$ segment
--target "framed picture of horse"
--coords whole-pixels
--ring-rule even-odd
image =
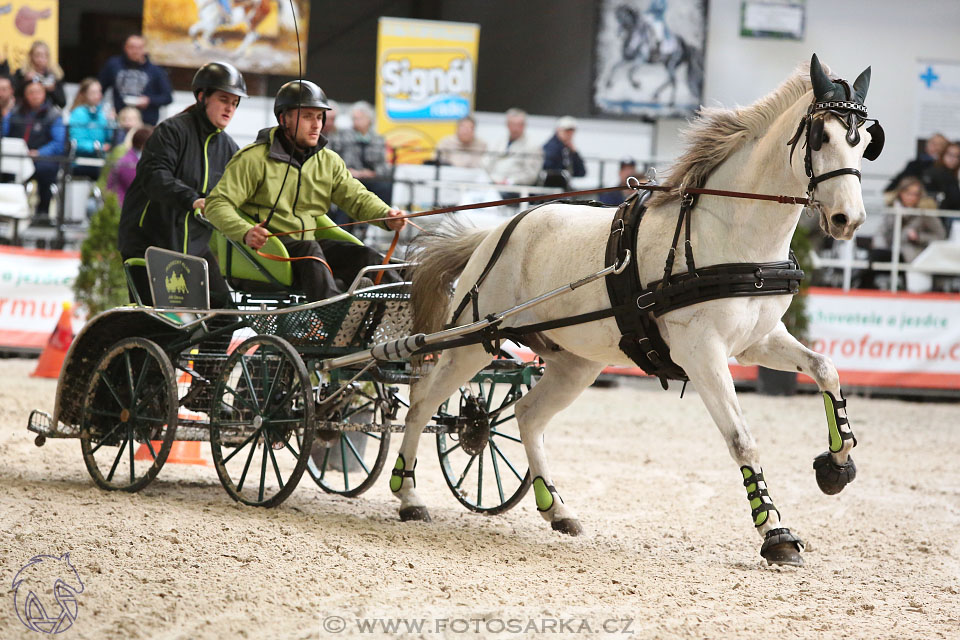
[[[602,0],[599,4],[595,50],[593,89],[593,106],[596,113],[652,118],[691,115],[700,105],[702,95],[707,8],[707,0]]]

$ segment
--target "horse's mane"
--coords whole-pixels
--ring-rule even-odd
[[[663,184],[672,187],[672,191],[656,192],[650,200],[650,207],[679,199],[678,190],[681,185],[692,187],[702,186],[711,172],[749,140],[764,134],[777,118],[811,89],[808,64],[800,67],[774,91],[748,106],[730,109],[719,107],[701,107],[698,118],[692,121],[682,135],[687,149],[668,170]],[[823,64],[825,72],[829,73],[829,69]]]

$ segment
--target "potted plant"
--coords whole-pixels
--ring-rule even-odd
[[[793,296],[791,303],[782,319],[788,331],[800,341],[806,343],[809,338],[808,330],[809,320],[807,313],[807,293],[813,272],[812,255],[812,246],[808,229],[801,224],[796,230],[791,242],[791,249],[806,277],[801,281],[799,292]],[[757,392],[769,395],[795,395],[797,386],[797,373],[793,371],[781,371],[760,367],[758,369]]]

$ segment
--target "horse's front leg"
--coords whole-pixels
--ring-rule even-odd
[[[674,340],[674,344],[684,345],[683,348],[671,346],[671,354],[676,362],[683,367],[727,443],[729,453],[739,467],[751,510],[751,517],[758,532],[764,539],[760,552],[769,564],[802,565],[803,542],[782,524],[779,510],[774,505],[768,491],[767,481],[760,465],[758,447],[748,428],[737,399],[725,352],[719,339],[692,336],[687,339]]]
[[[850,453],[856,442],[847,416],[846,401],[842,393],[836,368],[828,357],[810,350],[789,334],[784,325],[780,323],[772,332],[736,357],[741,364],[756,364],[777,370],[802,372],[814,379],[823,396],[828,426],[828,451],[822,453],[816,457],[813,464],[818,484],[822,491],[829,495],[837,494],[856,477],[856,467]]]

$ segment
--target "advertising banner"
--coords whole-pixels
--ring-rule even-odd
[[[379,18],[376,84],[376,112],[378,132],[386,138],[388,145],[397,151],[397,162],[412,163],[433,158],[433,148],[440,139],[455,132],[457,120],[473,112],[474,104],[479,34],[479,25],[462,23],[391,18]]]
[[[0,60],[7,59],[11,74],[25,63],[30,46],[34,41],[41,40],[49,46],[51,54],[51,60],[55,61],[59,59],[58,48],[59,2],[55,0],[8,0],[0,3]]]
[[[42,350],[56,325],[64,302],[74,302],[72,287],[79,267],[79,252],[34,250],[11,247],[0,247],[0,348],[31,350]]]
[[[216,0],[144,0],[143,16],[143,34],[147,41],[152,63],[176,67],[196,68],[212,60],[223,60],[234,64],[240,71],[264,74],[298,75],[297,28],[305,67],[310,4],[308,0]]]
[[[926,140],[937,132],[952,140],[960,139],[960,61],[926,60],[918,60],[915,76],[916,114],[916,135],[919,140]]]

